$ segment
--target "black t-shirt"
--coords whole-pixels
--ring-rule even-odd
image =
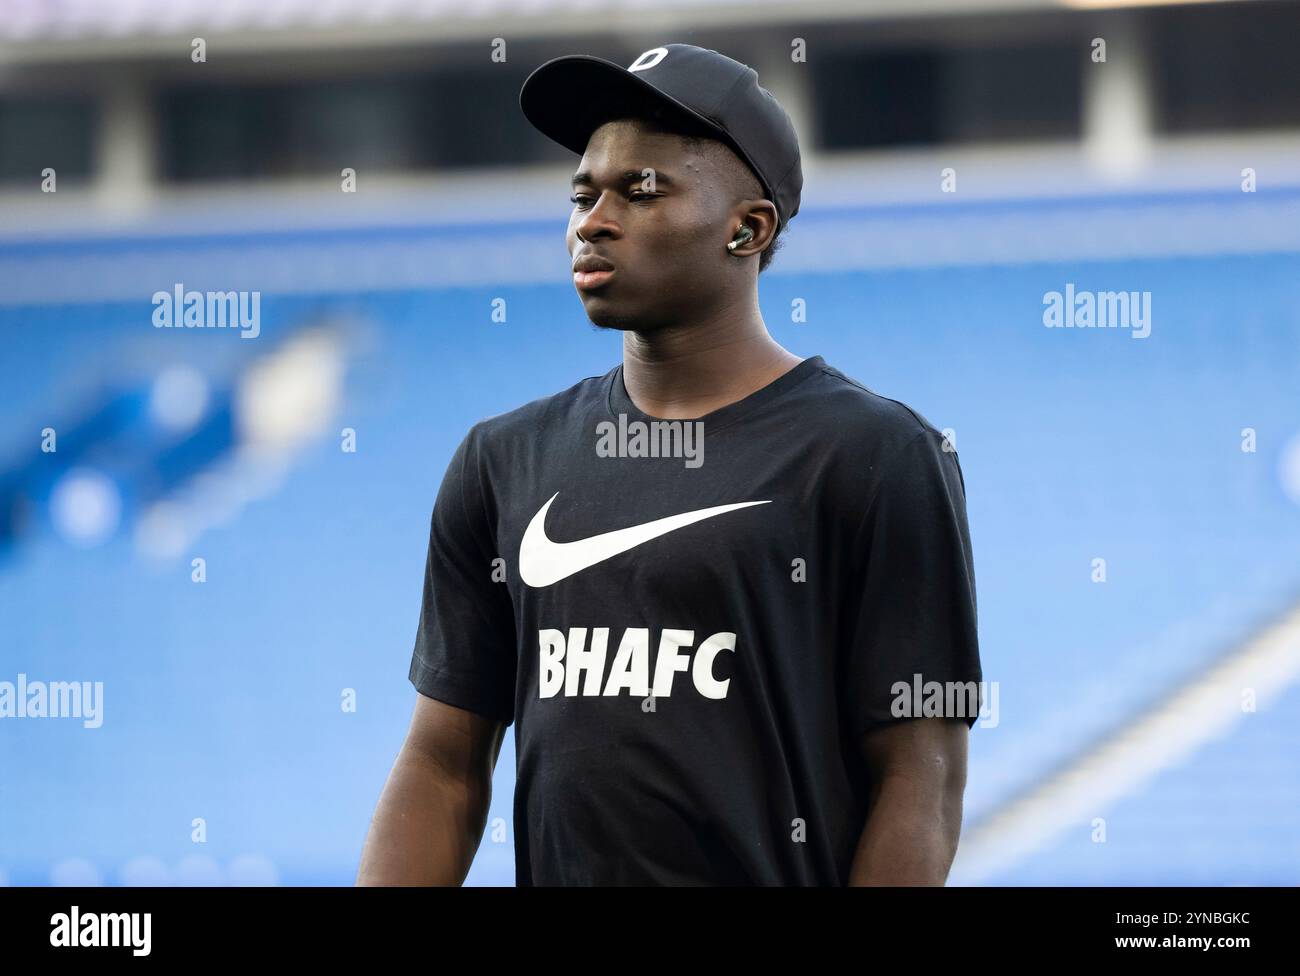
[[[864,731],[898,719],[899,682],[980,682],[975,586],[960,463],[940,432],[906,405],[877,395],[814,355],[750,396],[673,429],[640,411],[626,394],[621,367],[472,426],[450,461],[434,507],[419,627],[409,677],[421,694],[514,724],[517,766],[514,819],[517,884],[843,885],[865,822],[870,781],[860,747]]]

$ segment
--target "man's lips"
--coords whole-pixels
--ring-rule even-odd
[[[615,271],[615,266],[608,260],[593,254],[585,254],[578,257],[573,264],[574,282],[576,287],[581,290],[590,290],[601,286],[606,283]]]
[[[597,271],[575,271],[573,276],[575,285],[579,290],[592,290],[605,284],[615,272],[611,270],[599,270]]]

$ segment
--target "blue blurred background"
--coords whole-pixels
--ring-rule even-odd
[[[104,682],[103,721],[0,718],[0,884],[351,884],[370,816],[408,724],[415,693],[407,681],[432,503],[451,453],[471,423],[605,372],[621,358],[621,338],[592,328],[570,284],[564,238],[573,157],[531,136],[514,100],[523,76],[553,55],[587,51],[622,62],[672,39],[713,47],[752,65],[794,117],[805,144],[805,204],[759,289],[768,330],[789,350],[826,361],[951,431],[962,460],[975,555],[985,679],[998,682],[998,712],[973,730],[963,838],[952,884],[1300,884],[1300,88],[1300,68],[1273,63],[1277,35],[1300,25],[1295,5],[1239,2],[1147,10],[1123,4],[917,4],[913,11],[759,3],[771,22],[759,30],[702,29],[725,3],[668,3],[664,32],[597,33],[560,2],[512,18],[505,62],[490,57],[504,23],[474,24],[475,4],[407,3],[369,20],[347,3],[318,18],[292,3],[276,25],[233,2],[220,20],[199,5],[108,4],[76,18],[57,5],[27,4],[0,32],[0,455],[0,680]],[[153,294],[184,289],[261,292],[260,331],[155,328]],[[1044,296],[1066,289],[1149,293],[1152,330],[1044,328]],[[490,821],[468,883],[513,884],[511,730],[498,762]],[[1187,80],[1192,52],[1210,50],[1215,83]],[[206,38],[208,62],[191,59],[194,36]],[[807,61],[791,61],[792,38],[806,40]]]

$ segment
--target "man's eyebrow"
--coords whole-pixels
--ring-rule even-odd
[[[571,180],[571,186],[582,184],[589,185],[595,182],[594,175],[589,171],[584,170],[575,173]],[[628,170],[621,175],[620,183],[640,182],[648,178],[642,171]],[[662,185],[675,186],[674,182],[667,174],[654,170],[654,178],[656,185]]]

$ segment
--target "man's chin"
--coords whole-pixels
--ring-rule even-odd
[[[627,332],[644,330],[644,325],[636,316],[628,314],[617,306],[593,296],[583,303],[589,319],[595,327],[606,330]]]

